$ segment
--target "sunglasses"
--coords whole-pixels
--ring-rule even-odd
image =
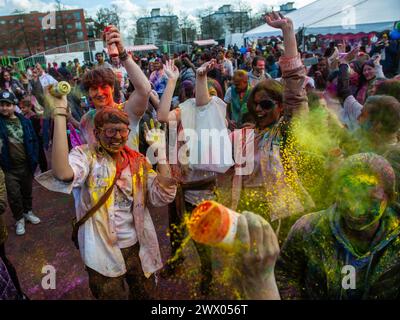
[[[131,130],[130,128],[121,128],[123,129],[107,128],[108,129],[98,128],[102,131],[104,131],[105,135],[107,138],[111,138],[116,136],[116,135],[118,131],[120,135],[123,139],[124,138],[128,137]]]
[[[260,101],[257,105],[261,105],[259,106],[264,110],[270,111],[274,109],[275,109],[276,105],[274,101],[270,100],[264,100]]]

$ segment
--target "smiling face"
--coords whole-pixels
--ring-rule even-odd
[[[128,139],[129,134],[130,130],[127,124],[121,123],[105,123],[102,128],[95,128],[94,131],[97,140],[100,144],[107,152],[111,154],[115,154],[122,150]]]
[[[363,69],[363,74],[366,80],[369,81],[375,78],[376,77],[376,73],[375,68],[372,67],[368,65],[365,65]]]
[[[42,76],[44,73],[44,71],[42,67],[38,62],[36,65],[36,69],[39,76]]]
[[[10,73],[6,71],[3,75],[4,75],[4,80],[6,81],[10,81],[11,79]]]
[[[113,95],[114,91],[112,87],[111,86],[107,84],[102,84],[104,85],[95,86],[91,86],[89,89],[89,95],[96,109],[100,109],[107,106],[113,106],[114,104]]]
[[[29,114],[30,111],[32,111],[30,103],[28,102],[23,101],[19,106],[21,110],[24,115]]]
[[[257,74],[262,74],[265,70],[265,61],[261,59],[262,60],[258,60],[256,66],[254,67],[254,71],[255,70]]]
[[[279,103],[271,99],[265,91],[257,91],[254,96],[254,113],[256,118],[257,126],[262,129],[272,124],[276,123],[279,119],[281,111],[281,107],[280,107]]]
[[[6,118],[12,118],[16,116],[14,114],[15,110],[15,105],[10,103],[6,101],[1,101],[0,104],[0,115]]]

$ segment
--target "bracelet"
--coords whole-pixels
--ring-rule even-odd
[[[68,115],[68,112],[66,108],[60,107],[56,107],[55,110],[60,109],[61,109],[65,112],[53,112],[54,117],[55,116],[58,115],[65,116],[67,119]]]
[[[119,54],[119,58],[121,61],[125,61],[129,58],[129,54],[127,52],[125,48],[122,53]]]
[[[63,117],[68,118],[68,115],[67,114],[59,113],[54,113],[54,116],[65,116]]]

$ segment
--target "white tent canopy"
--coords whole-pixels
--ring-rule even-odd
[[[218,42],[213,39],[208,39],[206,40],[200,40],[194,41],[194,44],[200,46],[209,46],[218,45]]]
[[[354,34],[362,32],[380,32],[388,29],[392,29],[394,22],[400,20],[400,0],[349,0],[340,1],[324,0],[318,0],[304,7],[290,13],[287,15],[293,20],[296,30],[302,27],[306,27],[306,34],[336,34],[340,33],[345,34],[350,33]],[[245,38],[253,39],[281,35],[282,32],[265,24],[245,33]]]
[[[159,49],[158,47],[152,44],[148,45],[143,45],[129,46],[128,45],[127,50],[132,52],[141,51],[154,51]]]

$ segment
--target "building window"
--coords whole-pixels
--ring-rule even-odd
[[[6,21],[2,20],[1,19],[0,24],[4,25],[5,23],[6,25]]]
[[[80,12],[76,12],[73,14],[76,20],[79,21],[81,20],[81,13]]]
[[[82,29],[82,25],[81,22],[77,22],[75,23],[76,29],[82,30],[80,29]]]
[[[74,27],[70,24],[67,24],[67,29],[72,29]]]
[[[24,19],[19,19],[18,21],[19,23],[23,23],[24,21]]]
[[[83,32],[79,31],[81,32],[78,32],[76,33],[78,41],[79,40],[83,40],[84,39]]]

